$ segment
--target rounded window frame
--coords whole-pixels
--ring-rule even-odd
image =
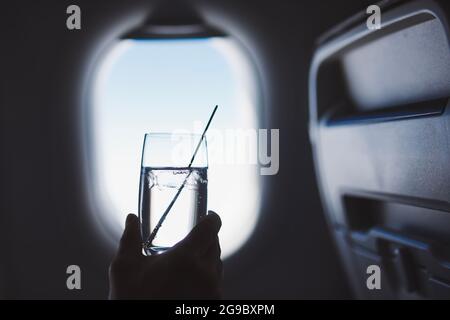
[[[117,33],[115,37],[111,38],[106,41],[93,60],[86,78],[84,82],[83,106],[80,115],[81,121],[80,130],[82,134],[81,140],[85,187],[86,198],[88,199],[87,204],[92,214],[95,227],[106,241],[109,247],[116,247],[122,233],[123,229],[117,222],[109,218],[110,214],[98,193],[98,189],[93,184],[94,167],[97,160],[95,158],[95,142],[93,142],[93,131],[94,122],[93,111],[95,107],[94,96],[96,78],[102,63],[118,43],[122,40]],[[252,104],[254,108],[255,129],[263,128],[265,124],[265,110],[263,101],[261,76],[256,63],[250,52],[237,37],[230,35],[225,36],[233,45],[236,51],[239,52],[241,61],[245,63],[253,92]],[[263,180],[259,174],[258,179],[258,196],[257,203],[255,207],[255,221],[244,239],[236,249],[231,252],[226,258],[236,255],[251,239],[256,229],[260,219],[263,203],[263,197],[266,187]],[[129,27],[125,29],[133,29]]]

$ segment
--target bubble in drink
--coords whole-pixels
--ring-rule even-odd
[[[144,243],[144,248],[147,254],[155,254],[166,250],[174,245],[185,237],[206,213],[207,203],[207,167],[197,168],[193,167],[189,168],[159,168],[143,167],[141,170],[141,177],[139,210],[142,227],[142,236]],[[150,235],[164,213],[184,182],[184,187],[166,217],[155,237],[149,244],[148,241]]]

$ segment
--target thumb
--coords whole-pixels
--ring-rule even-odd
[[[202,219],[182,241],[178,245],[190,251],[195,253],[202,254],[210,248],[211,244],[215,242],[222,223],[219,215],[212,211],[209,211],[207,216]]]
[[[118,255],[130,255],[137,256],[141,255],[142,245],[141,237],[140,232],[140,223],[138,217],[134,214],[128,214],[126,220],[125,229],[122,236],[119,245]]]

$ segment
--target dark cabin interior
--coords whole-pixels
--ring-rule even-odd
[[[450,7],[446,1],[381,1],[382,29],[372,32],[365,26],[366,8],[374,2],[359,0],[284,1],[186,0],[214,29],[238,40],[246,49],[257,71],[261,98],[258,116],[260,128],[278,128],[280,133],[279,168],[277,175],[260,176],[261,194],[256,225],[248,240],[235,252],[224,260],[223,299],[371,299],[450,298],[450,271],[446,262],[450,256],[446,245],[450,239],[450,187],[448,105],[450,93],[449,76],[449,29]],[[66,9],[73,2],[48,0],[44,1],[6,1],[2,2],[1,117],[1,178],[0,249],[3,254],[0,264],[0,299],[106,299],[108,295],[108,268],[120,238],[106,239],[86,194],[87,176],[83,171],[90,161],[85,149],[88,118],[81,110],[87,108],[93,70],[111,43],[142,24],[159,2],[153,0],[109,1],[75,1],[82,11],[82,30],[68,30]],[[375,292],[366,290],[366,266],[370,264],[382,264],[384,289]],[[66,267],[75,264],[82,268],[82,290],[68,290]],[[173,1],[171,16],[181,20],[186,13]]]

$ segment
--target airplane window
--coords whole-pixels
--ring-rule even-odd
[[[91,145],[93,164],[91,185],[97,201],[101,206],[102,217],[116,226],[121,233],[126,215],[131,212],[138,213],[138,191],[141,151],[144,134],[150,132],[201,132],[213,108],[217,104],[219,108],[208,134],[209,163],[208,178],[208,208],[221,214],[223,225],[220,234],[223,258],[227,257],[238,249],[250,235],[257,221],[260,194],[259,169],[254,159],[257,142],[255,140],[258,126],[256,81],[252,67],[240,47],[231,38],[210,38],[206,39],[164,40],[122,40],[115,45],[99,66],[96,73],[91,118]],[[246,140],[243,148],[242,139]]]

